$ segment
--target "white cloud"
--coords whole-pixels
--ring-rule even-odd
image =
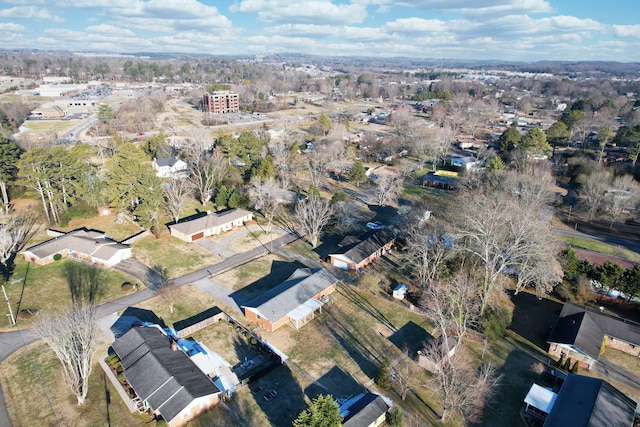
[[[269,28],[267,32],[271,34],[287,37],[304,37],[325,39],[330,38],[341,38],[346,40],[359,42],[368,41],[386,40],[393,36],[389,35],[378,28],[366,27],[342,26],[325,25],[303,24],[288,24]]]
[[[613,32],[616,36],[621,37],[640,38],[640,25],[612,25]]]
[[[129,36],[135,36],[134,32],[125,28],[120,27],[108,24],[101,24],[99,25],[89,26],[85,28],[85,31],[92,33],[96,33],[108,35]]]
[[[434,10],[459,13],[466,16],[493,15],[498,15],[518,13],[551,13],[553,9],[548,0],[403,0],[399,1],[387,0],[353,0],[353,3],[365,5],[371,5],[383,7],[402,6],[414,9],[429,10]]]
[[[382,27],[386,30],[395,32],[412,34],[429,33],[448,33],[454,31],[461,31],[476,26],[473,22],[466,20],[457,20],[445,21],[437,19],[425,19],[414,17],[410,18],[403,18],[388,22]]]
[[[350,24],[363,22],[367,15],[366,6],[359,4],[335,4],[330,1],[322,0],[304,0],[293,2],[286,0],[243,0],[238,3],[234,3],[229,9],[235,12],[257,13],[260,20],[265,22],[288,23],[333,24]]]
[[[13,23],[0,23],[0,31],[13,32],[20,32],[27,31],[27,28],[21,25]]]
[[[59,23],[64,22],[64,20],[45,9],[33,6],[19,6],[6,9],[0,11],[0,17],[19,19],[26,19],[24,20],[32,19],[36,21],[49,21]]]

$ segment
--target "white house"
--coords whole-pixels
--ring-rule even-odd
[[[130,246],[115,241],[110,239],[101,231],[83,229],[77,229],[65,234],[61,233],[56,237],[26,249],[22,253],[25,260],[41,265],[47,265],[55,260],[55,255],[58,254],[62,257],[72,256],[81,260],[90,262],[102,267],[111,267],[132,256],[132,250]]]
[[[181,178],[189,176],[189,169],[187,164],[183,161],[176,157],[169,158],[153,159],[153,167],[158,177],[169,178]]]

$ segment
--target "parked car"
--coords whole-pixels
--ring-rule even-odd
[[[380,230],[385,228],[385,226],[379,221],[375,221],[377,222],[368,222],[366,225],[367,228],[374,230]]]

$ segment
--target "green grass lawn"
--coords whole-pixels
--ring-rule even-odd
[[[76,262],[64,259],[45,266],[41,266],[18,259],[16,265],[13,276],[5,286],[6,291],[15,314],[18,302],[21,310],[33,309],[43,312],[50,312],[71,305],[71,294],[67,277],[69,277],[68,268],[73,267],[92,269]],[[122,296],[121,285],[127,281],[134,281],[133,277],[115,270],[100,270],[100,288],[98,304],[118,298]],[[2,304],[0,311],[3,320],[0,326],[0,330],[6,330],[10,328],[8,317],[8,308],[6,304]],[[34,319],[18,321],[18,327],[29,327]]]
[[[169,278],[174,278],[213,264],[220,261],[220,257],[214,254],[194,243],[187,243],[169,235],[164,235],[157,239],[153,236],[149,236],[136,242],[132,245],[133,253],[138,259],[149,267],[160,266],[166,269]]]
[[[30,120],[25,122],[23,126],[29,129],[34,132],[47,132],[52,131],[59,132],[63,132],[74,127],[81,123],[81,120]]]
[[[570,246],[604,254],[615,256],[630,260],[636,262],[640,262],[640,254],[633,251],[603,242],[589,239],[583,239],[566,236],[562,236],[563,240]]]
[[[451,201],[453,198],[453,194],[447,191],[425,186],[412,184],[408,184],[404,186],[401,196],[405,198],[414,199],[420,199],[424,197],[432,197],[440,199],[446,201]]]

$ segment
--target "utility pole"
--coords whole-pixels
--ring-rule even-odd
[[[5,300],[8,306],[9,312],[10,318],[11,316],[12,326],[15,326],[16,322],[15,316],[14,316],[12,308],[9,300],[5,290],[4,284],[1,285]]]

